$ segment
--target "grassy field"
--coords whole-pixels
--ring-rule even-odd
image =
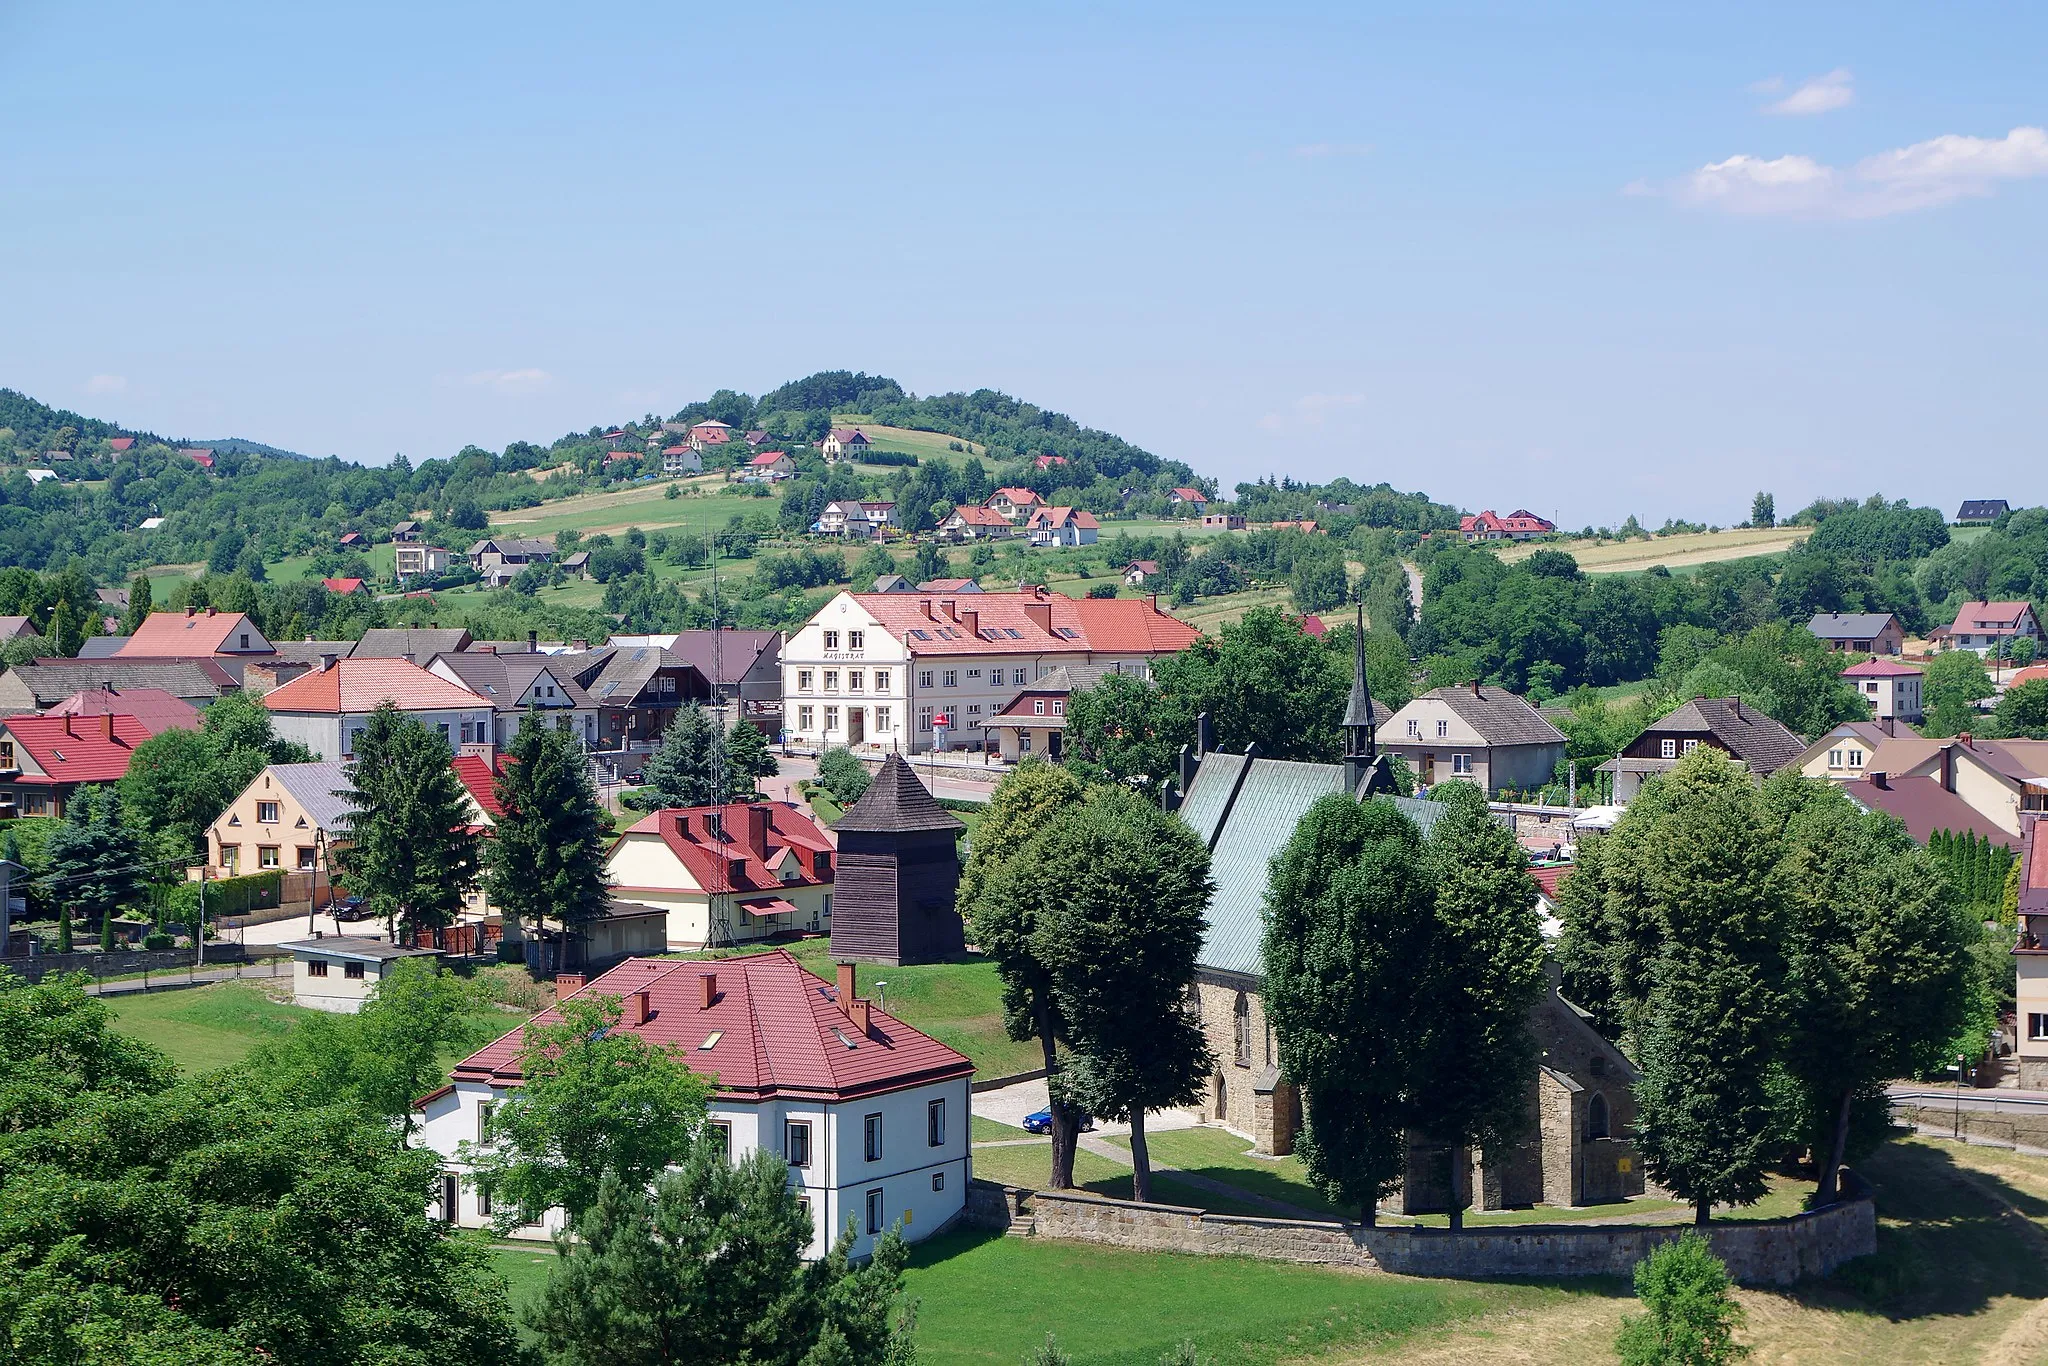
[[[705,475],[678,481],[690,493],[672,500],[665,496],[670,480],[638,485],[623,490],[574,496],[533,507],[491,513],[491,526],[517,536],[546,537],[571,528],[586,533],[617,533],[636,526],[644,530],[683,529],[705,534],[723,528],[734,513],[775,509],[775,499],[718,493],[726,486],[722,475]]]
[[[224,983],[215,985],[109,998],[108,1005],[118,1029],[164,1049],[185,1072],[194,1073],[234,1064],[264,1042],[283,1036],[298,1019],[311,1013],[300,1007],[276,1003],[251,983]]]
[[[834,427],[858,426],[876,450],[898,451],[918,456],[920,460],[931,459],[963,463],[970,455],[986,457],[986,448],[980,444],[946,434],[877,424],[858,414],[838,414],[831,419]],[[949,450],[949,443],[957,441],[965,448],[959,451]],[[874,466],[875,471],[894,467]]]
[[[1510,562],[1522,559],[1545,547],[1561,550],[1571,555],[1588,574],[1637,571],[1661,565],[1670,569],[1778,553],[1809,534],[1811,527],[1777,527],[1676,535],[1648,540],[1602,543],[1586,540],[1567,540],[1547,545],[1525,543],[1501,550],[1500,559]]]

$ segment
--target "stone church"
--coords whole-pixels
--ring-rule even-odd
[[[1278,1050],[1263,1007],[1262,914],[1270,863],[1314,801],[1339,791],[1363,800],[1385,795],[1426,834],[1445,808],[1434,802],[1395,796],[1386,758],[1377,751],[1375,714],[1365,676],[1361,633],[1345,720],[1346,758],[1338,764],[1305,763],[1215,751],[1205,717],[1196,747],[1182,755],[1179,814],[1210,847],[1215,892],[1191,993],[1218,1064],[1201,1105],[1203,1119],[1249,1137],[1261,1153],[1288,1154],[1301,1124],[1300,1093],[1278,1070]],[[1493,1209],[1538,1204],[1581,1205],[1643,1193],[1645,1181],[1632,1142],[1635,1069],[1556,989],[1556,976],[1530,1017],[1543,1057],[1528,1086],[1528,1136],[1506,1153],[1465,1153],[1473,1209]],[[1441,1147],[1412,1134],[1407,1181],[1382,1207],[1394,1213],[1427,1213],[1447,1208]]]

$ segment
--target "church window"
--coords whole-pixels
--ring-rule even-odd
[[[1247,993],[1239,992],[1236,996],[1234,1007],[1234,1050],[1236,1066],[1247,1067],[1251,1066],[1251,1032],[1249,1002]]]
[[[1604,1095],[1595,1092],[1588,1103],[1585,1133],[1586,1140],[1601,1139],[1609,1137],[1609,1108]]]

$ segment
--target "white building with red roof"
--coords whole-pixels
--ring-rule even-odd
[[[1488,509],[1477,515],[1468,515],[1461,518],[1460,531],[1466,541],[1499,540],[1520,541],[1555,533],[1556,527],[1554,523],[1524,509],[1518,509],[1504,517]]]
[[[1917,722],[1925,716],[1922,695],[1923,670],[1889,659],[1874,658],[1844,669],[1842,677],[1852,684],[1871,706],[1875,718]]]
[[[2025,601],[1980,601],[1965,602],[1952,626],[1948,640],[1949,648],[1969,649],[1980,654],[2009,651],[2013,642],[2021,638],[2033,639],[2038,644],[2042,637],[2040,626],[2030,603]]]
[[[922,753],[934,747],[988,744],[987,722],[1022,687],[1057,667],[1102,664],[1148,677],[1150,660],[1186,649],[1200,636],[1196,629],[1158,610],[1155,598],[1073,599],[1036,588],[1019,592],[839,594],[785,644],[783,662],[784,725],[791,740],[819,746],[842,745],[869,753]]]
[[[757,480],[778,480],[793,477],[796,472],[795,463],[786,451],[762,451],[750,458],[742,468],[745,475]]]
[[[1044,501],[1034,490],[1019,487],[999,487],[982,505],[996,511],[1014,525],[1024,522],[1035,509],[1044,506]]]
[[[936,1234],[959,1216],[971,1174],[969,1135],[972,1065],[966,1057],[858,998],[852,965],[840,965],[834,983],[814,978],[785,950],[708,962],[632,958],[585,985],[569,975],[557,979],[558,990],[577,998],[614,995],[624,1008],[621,1026],[654,1044],[676,1047],[693,1070],[713,1081],[708,1136],[738,1160],[765,1146],[788,1162],[792,1187],[813,1221],[809,1257],[822,1256],[850,1218],[855,1222],[854,1257],[869,1254],[878,1235],[897,1225],[911,1242]],[[468,1228],[488,1225],[492,1210],[470,1183],[461,1145],[477,1141],[487,1109],[512,1099],[522,1082],[523,1025],[455,1065],[450,1083],[417,1100],[422,1143],[444,1159],[436,1202],[442,1219]],[[558,1024],[562,1016],[552,1009],[529,1023]],[[543,1228],[560,1228],[559,1210],[544,1215]]]
[[[606,875],[616,901],[658,909],[666,915],[668,948],[690,950],[762,939],[782,932],[829,930],[835,870],[835,846],[824,830],[806,813],[787,803],[756,802],[659,810],[643,818],[620,835],[608,854]]]
[[[1006,539],[1016,534],[1016,529],[1009,517],[995,507],[965,506],[958,508],[937,526],[939,536],[949,540],[966,541],[989,539]]]
[[[473,745],[473,752],[490,753],[493,734],[493,703],[470,689],[401,658],[339,658],[323,657],[321,666],[275,688],[264,697],[278,738],[301,741],[321,759],[344,760],[353,757],[355,740],[367,726],[370,714],[386,701],[443,736],[453,754]]]
[[[1097,543],[1099,522],[1092,512],[1069,506],[1049,506],[1037,509],[1029,520],[1029,537],[1031,545],[1072,547]]]

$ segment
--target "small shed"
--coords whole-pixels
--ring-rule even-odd
[[[895,966],[942,961],[964,952],[964,927],[956,905],[960,866],[955,839],[964,824],[938,805],[900,754],[890,755],[864,795],[833,825],[838,838],[838,863],[831,929],[831,954],[836,961],[865,961]]]
[[[366,998],[393,965],[402,959],[439,956],[439,949],[409,947],[371,936],[328,936],[316,931],[314,938],[282,943],[279,947],[291,953],[294,960],[293,980],[294,998],[297,1005],[338,1013],[359,1013]]]

